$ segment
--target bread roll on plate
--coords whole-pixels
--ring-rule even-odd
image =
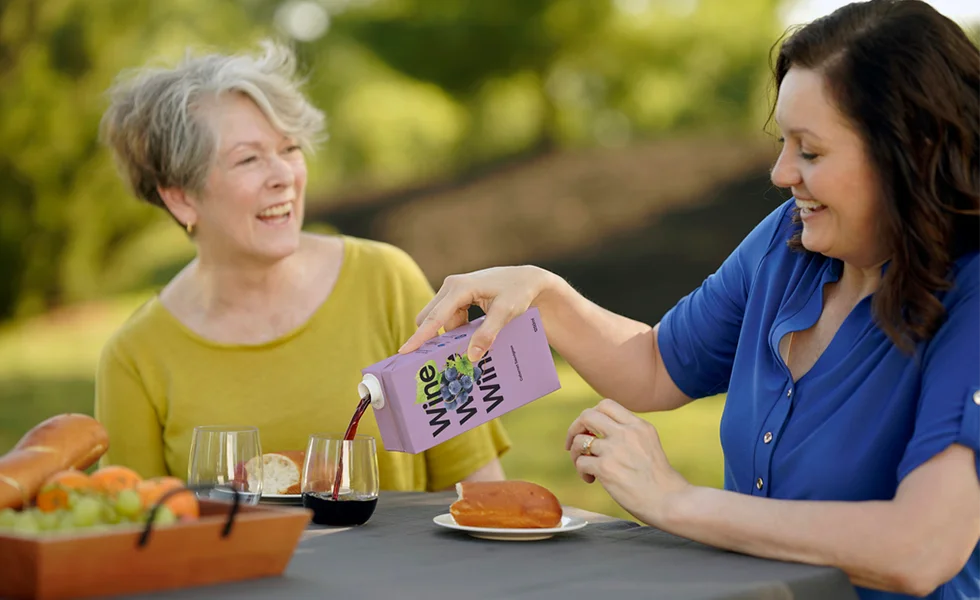
[[[301,482],[305,456],[305,451],[281,451],[266,453],[247,462],[245,467],[250,481],[254,477],[256,461],[262,460],[262,495],[297,495],[301,493]]]
[[[457,525],[486,528],[512,528],[516,529],[551,528],[556,527],[561,523],[562,509],[558,499],[547,489],[539,485],[524,481],[496,481],[492,482],[462,482],[455,485],[460,498],[450,506],[450,512]]]

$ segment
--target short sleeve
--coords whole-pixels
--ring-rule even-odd
[[[450,488],[455,484],[502,455],[510,448],[510,441],[502,424],[498,418],[444,442],[426,451],[425,456],[428,482],[427,487],[430,492]]]
[[[658,336],[658,346],[664,364],[673,381],[683,393],[692,398],[700,398],[727,391],[751,282],[763,258],[772,246],[778,232],[788,230],[791,200],[772,212],[760,222],[725,260],[717,271],[706,278],[698,288],[680,300],[661,320]]]
[[[434,291],[423,271],[413,259],[404,251],[394,246],[384,244],[386,268],[391,274],[391,288],[389,314],[393,337],[393,346],[389,349],[391,354],[396,353],[398,349],[416,330],[415,318],[434,296]]]
[[[913,434],[899,467],[898,476],[900,481],[917,468],[956,442],[975,451],[978,478],[980,475],[980,295],[978,281],[980,277],[980,260],[975,256],[958,270],[953,290],[948,291],[944,303],[947,310],[947,319],[922,353],[922,374],[918,409]]]

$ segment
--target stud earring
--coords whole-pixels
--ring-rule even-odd
[[[188,222],[185,227],[188,235],[192,235],[193,233],[194,227],[193,223],[189,222]]]

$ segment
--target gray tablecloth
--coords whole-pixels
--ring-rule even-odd
[[[432,518],[447,511],[456,494],[383,493],[373,518],[366,525],[338,532],[312,526],[300,543],[284,577],[167,592],[143,597],[152,598],[208,599],[283,598],[298,600],[305,598],[431,600],[441,599],[604,600],[641,598],[679,600],[700,599],[857,599],[856,592],[840,570],[765,560],[713,549],[654,529],[619,520],[591,523],[586,528],[537,542],[498,542],[482,540],[434,525]]]

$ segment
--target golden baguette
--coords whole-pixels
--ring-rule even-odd
[[[52,417],[39,424],[26,433],[10,452],[0,457],[0,508],[19,508],[30,503],[46,479],[59,471],[71,468],[83,470],[95,463],[108,449],[108,434],[100,423],[88,415],[69,413]]]

